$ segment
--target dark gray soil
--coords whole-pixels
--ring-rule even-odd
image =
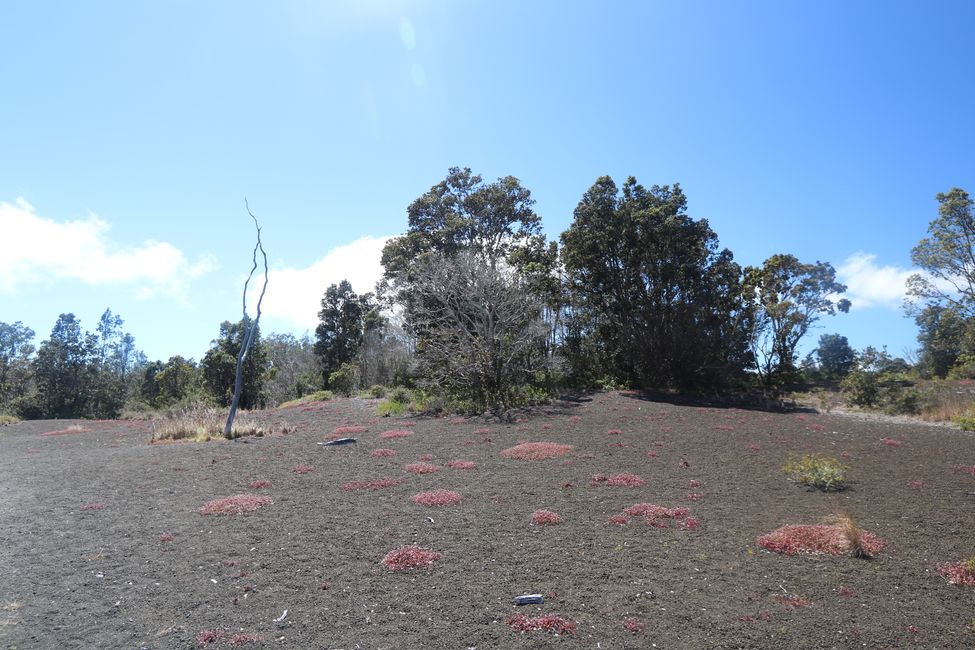
[[[555,405],[511,424],[451,419],[378,419],[374,400],[342,400],[262,413],[261,417],[294,425],[292,434],[226,442],[148,445],[149,425],[141,422],[26,422],[0,428],[0,648],[196,648],[202,631],[225,632],[210,648],[230,647],[235,633],[264,639],[242,647],[321,648],[975,648],[975,589],[948,585],[936,565],[975,556],[975,477],[955,468],[975,465],[975,439],[969,434],[944,428],[812,414],[787,414],[675,405],[625,393],[607,393]],[[786,523],[814,523],[842,511],[890,544],[872,561],[845,556],[777,555],[759,548],[755,538]],[[853,487],[828,495],[791,484],[780,469],[789,456],[808,452],[844,457]],[[648,526],[640,518],[618,527],[607,520],[640,501],[688,509],[702,524],[696,531]],[[505,621],[513,613],[556,614],[577,623],[576,634],[516,633]],[[414,542],[443,556],[428,568],[395,573],[380,563],[387,551]],[[236,516],[201,516],[197,510],[211,499],[246,493],[271,496],[273,504]],[[507,460],[499,452],[524,440],[575,444],[571,455],[544,461]],[[409,496],[439,487],[463,493],[460,505],[433,508],[414,504]],[[368,426],[356,444],[330,447],[316,445],[346,423]],[[633,488],[589,484],[594,473],[640,475],[647,484]],[[387,477],[406,480],[385,490],[344,492],[343,483]],[[543,507],[563,516],[561,526],[535,526],[530,514]],[[414,475],[403,468],[428,453],[440,472]],[[545,604],[516,608],[511,599],[523,593],[544,593]],[[412,422],[413,436],[381,440],[379,433]],[[475,461],[473,471],[448,468],[451,459]],[[378,447],[396,449],[396,457],[369,456]],[[796,609],[783,600],[788,594],[810,602]],[[44,436],[76,424],[87,430]],[[258,478],[272,482],[271,488],[248,488]],[[645,628],[633,633],[623,625],[629,619]],[[292,471],[299,464],[314,468],[303,475]]]

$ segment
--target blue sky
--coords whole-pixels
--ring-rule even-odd
[[[118,314],[149,358],[202,357],[222,321],[240,318],[240,287],[250,264],[253,231],[243,205],[245,195],[262,223],[272,269],[262,325],[265,332],[313,332],[320,298],[327,286],[348,276],[359,293],[371,289],[383,240],[406,230],[406,206],[456,166],[468,166],[489,180],[511,174],[529,188],[551,239],[567,228],[580,195],[602,174],[649,184],[681,183],[693,217],[706,218],[740,264],[758,264],[775,252],[831,262],[850,287],[851,314],[824,319],[807,344],[826,331],[844,334],[855,347],[887,345],[894,355],[916,345],[914,324],[899,309],[911,251],[937,213],[935,194],[957,186],[975,193],[975,56],[970,45],[975,3],[965,2],[486,2],[284,1],[274,2],[5,2],[0,13],[0,240],[0,322],[24,321],[44,340],[61,312],[74,312],[92,331],[105,307]]]

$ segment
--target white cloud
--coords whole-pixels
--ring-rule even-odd
[[[61,280],[78,280],[90,285],[123,285],[132,287],[136,296],[145,299],[161,293],[181,298],[190,281],[214,269],[216,265],[213,256],[203,256],[195,262],[189,262],[181,251],[168,243],[149,240],[136,247],[117,244],[107,237],[112,225],[92,213],[85,219],[61,222],[39,216],[33,207],[22,198],[18,198],[15,205],[0,201],[0,228],[4,241],[0,262],[0,293],[14,293],[36,284],[48,284]]]
[[[904,269],[893,266],[878,266],[875,262],[877,255],[861,252],[857,252],[846,259],[837,269],[838,280],[849,288],[844,296],[851,300],[854,308],[862,308],[881,307],[899,309],[904,302],[907,278],[918,271],[911,269]]]
[[[317,326],[321,300],[328,286],[348,279],[357,295],[372,292],[382,275],[381,255],[383,247],[391,237],[373,237],[367,236],[350,243],[333,248],[326,255],[305,268],[271,268],[269,275],[268,287],[262,306],[262,314],[285,319],[302,328],[313,329]],[[256,287],[248,293],[248,310],[253,314],[262,278],[258,278]]]

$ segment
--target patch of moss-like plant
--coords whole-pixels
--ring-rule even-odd
[[[825,491],[839,491],[846,488],[845,472],[848,468],[840,463],[837,459],[817,454],[805,454],[800,459],[792,458],[784,465],[783,469],[790,479],[799,484]]]

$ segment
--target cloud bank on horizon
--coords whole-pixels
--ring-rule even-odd
[[[110,239],[111,224],[91,212],[86,218],[60,222],[40,216],[26,200],[20,197],[14,203],[0,202],[0,232],[4,232],[4,253],[0,258],[0,293],[15,295],[38,285],[51,285],[60,281],[75,280],[94,286],[115,286],[128,288],[139,300],[163,294],[182,300],[190,284],[217,268],[216,259],[211,255],[203,255],[194,262],[189,261],[183,252],[169,243],[148,239],[139,246],[122,245]]]

